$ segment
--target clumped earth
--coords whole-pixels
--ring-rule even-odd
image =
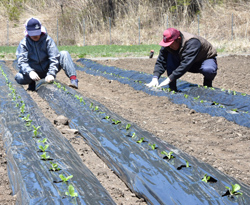
[[[244,127],[229,121],[221,117],[213,117],[208,114],[198,113],[190,109],[185,105],[178,105],[171,102],[165,97],[161,97],[151,96],[143,92],[135,90],[128,85],[122,84],[118,82],[101,77],[90,75],[84,72],[78,71],[79,87],[78,92],[87,97],[100,102],[113,112],[138,125],[138,126],[191,155],[209,164],[223,172],[250,186],[250,128]],[[85,164],[95,175],[105,188],[106,188],[117,204],[147,204],[144,200],[136,197],[124,184],[95,154],[83,139],[78,138],[76,133],[71,131],[68,126],[57,122],[58,117],[45,101],[40,98],[37,93],[28,91],[41,109],[46,117],[51,121],[72,144]],[[214,81],[213,86],[219,88],[223,88],[245,93],[250,94],[249,85],[250,72],[248,72],[250,63],[250,57],[242,55],[218,56],[218,62],[219,68],[217,76]],[[156,59],[126,59],[108,60],[95,60],[99,63],[129,70],[134,70],[152,73]],[[14,204],[14,197],[7,200],[3,191],[10,185],[6,178],[0,178],[0,203],[8,201],[4,204]],[[196,83],[202,85],[202,76],[199,74],[186,73],[181,79],[192,83]],[[1,176],[7,175],[6,166],[6,160],[1,161],[4,156],[4,152],[1,145],[2,158],[0,154],[1,170],[5,170],[5,173],[0,172]],[[69,81],[62,70],[57,74],[57,80],[68,83]],[[8,195],[11,196],[11,189],[7,189]],[[8,66],[13,70],[11,62],[8,62]]]

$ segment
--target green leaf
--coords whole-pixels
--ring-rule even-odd
[[[78,195],[79,194],[75,193],[74,188],[72,185],[69,185],[68,188],[68,192],[66,192],[64,193],[68,196],[74,197],[77,197]]]

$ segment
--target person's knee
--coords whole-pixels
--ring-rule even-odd
[[[70,54],[69,53],[68,51],[60,51],[60,57],[66,57]]]
[[[22,78],[23,80],[23,75],[21,73],[17,73],[15,76],[15,79],[18,84],[21,84]]]
[[[215,69],[211,67],[208,67],[203,69],[203,74],[206,79],[213,80],[217,74],[217,69]]]

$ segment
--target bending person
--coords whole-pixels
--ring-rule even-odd
[[[163,32],[163,40],[158,44],[162,46],[160,50],[159,55],[154,68],[153,77],[151,82],[145,85],[151,87],[160,87],[168,85],[171,90],[177,91],[176,80],[182,76],[187,72],[197,73],[201,73],[204,77],[203,85],[205,86],[212,87],[212,83],[217,73],[217,59],[216,61],[217,51],[208,41],[201,37],[185,32],[181,32],[173,28],[169,28]],[[166,70],[167,72],[168,78],[159,85],[158,79]]]

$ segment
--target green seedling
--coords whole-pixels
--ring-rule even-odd
[[[239,184],[235,184],[235,185],[231,183],[231,188],[227,186],[225,186],[226,190],[227,188],[231,196],[232,195],[242,195],[244,194],[240,192],[236,192],[239,191],[241,187],[240,186]]]
[[[64,86],[61,88],[65,91],[67,91],[66,87]]]
[[[66,182],[74,176],[72,175],[71,175],[67,177],[63,176],[63,174],[60,174],[59,176],[63,182]]]
[[[116,125],[122,122],[118,120],[112,119],[112,120],[114,123]]]
[[[99,107],[97,106],[95,106],[94,111],[98,111]]]
[[[58,82],[57,86],[60,90],[61,87],[61,84],[59,83]]]
[[[50,170],[55,171],[59,171],[62,169],[60,168],[59,168],[57,163],[50,162],[51,166]],[[60,176],[60,175],[59,174],[59,176]]]
[[[51,157],[46,155],[48,154],[45,152],[44,151],[42,155],[40,155],[43,160],[46,160],[50,158]]]
[[[149,145],[152,149],[153,150],[157,149],[156,148],[156,144],[149,144]]]
[[[90,106],[90,108],[93,108],[93,103],[91,101]]]
[[[190,167],[189,164],[190,163],[186,160],[185,159],[186,163],[186,166],[187,168]]]
[[[203,181],[207,183],[210,179],[211,177],[206,174],[205,174],[202,180]]]
[[[166,151],[162,151],[161,154],[165,155],[169,160],[173,158],[175,157],[172,155],[173,151],[170,151],[168,154]]]
[[[105,116],[105,119],[108,119],[106,120],[110,119],[110,116]]]
[[[132,134],[132,138],[135,138],[136,137],[136,133],[135,132]]]
[[[218,105],[220,104],[214,101],[213,102],[212,104],[214,105]]]
[[[43,143],[44,145],[47,141],[47,138],[42,139],[44,140],[38,140],[38,143]]]
[[[233,95],[237,95],[236,91],[233,91]]]
[[[16,103],[15,107],[19,107],[19,103]]]
[[[29,122],[33,121],[29,119],[30,114],[29,114],[21,119],[26,120],[24,121]]]
[[[139,143],[139,144],[143,142],[144,141],[144,137],[141,138],[141,139],[136,142]]]
[[[241,93],[242,96],[246,96],[246,93]]]
[[[32,125],[31,124],[32,120],[28,122],[24,125],[28,127]]]
[[[199,96],[193,98],[196,100],[200,98],[200,96]]]
[[[184,97],[187,98],[188,98],[189,95],[185,94],[184,93]]]
[[[225,91],[224,87],[223,89],[222,87],[221,91]]]
[[[211,90],[215,90],[215,88],[211,87],[210,88]]]
[[[39,145],[39,149],[43,152],[45,152],[49,146],[50,145],[44,145],[46,146]]]
[[[35,127],[33,124],[32,126],[34,130],[33,129],[34,137],[37,137],[38,133],[38,129],[42,126]]]
[[[173,90],[172,93],[175,94],[177,92]]]
[[[232,109],[232,111],[237,112],[238,110],[239,109],[236,108]]]
[[[24,102],[20,108],[21,113],[23,114],[25,111],[25,105]]]
[[[204,100],[200,100],[200,103],[204,103]]]
[[[209,88],[207,87],[209,86],[204,86],[205,89]]]
[[[129,130],[131,126],[131,124],[127,124],[126,126],[126,130]]]
[[[71,185],[69,185],[68,188],[68,192],[65,192],[65,195],[73,197],[77,197],[79,195],[74,191],[74,187]]]

